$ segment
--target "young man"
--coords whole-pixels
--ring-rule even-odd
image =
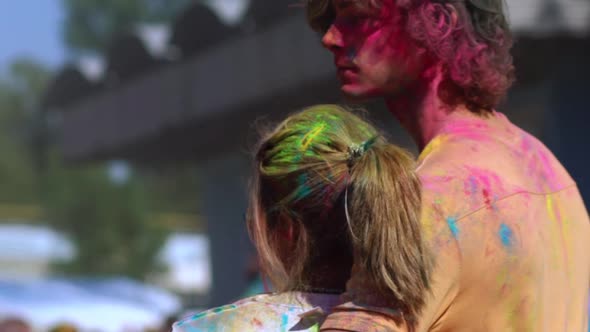
[[[582,331],[588,329],[587,312],[590,277],[590,227],[588,215],[574,181],[550,151],[539,141],[513,124],[495,109],[513,81],[513,69],[510,51],[512,43],[502,0],[308,0],[307,7],[310,26],[323,34],[322,44],[333,53],[343,93],[351,99],[384,98],[389,109],[413,137],[421,151],[418,170],[423,186],[422,226],[437,260],[430,286],[430,293],[418,316],[407,315],[397,304],[405,300],[372,286],[374,278],[355,264],[345,297],[348,301],[325,321],[321,331]]]

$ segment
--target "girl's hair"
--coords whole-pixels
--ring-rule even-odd
[[[397,6],[401,13],[401,28],[438,63],[443,65],[445,75],[439,93],[444,101],[452,107],[463,102],[472,112],[492,111],[503,99],[514,80],[514,72],[513,59],[510,53],[513,41],[506,15],[504,0],[355,0],[360,3],[383,13],[392,11],[392,6]],[[306,3],[308,22],[314,30],[325,33],[336,18],[332,0],[310,0]],[[453,11],[457,17],[457,22],[453,23]],[[391,24],[399,24],[392,20]]]
[[[317,105],[290,116],[262,139],[255,158],[255,172],[251,188],[248,227],[259,254],[262,269],[279,291],[307,289],[306,275],[315,269],[314,262],[335,259],[340,255],[354,255],[357,264],[373,278],[372,282],[381,290],[390,290],[408,315],[417,314],[423,305],[432,268],[432,260],[422,233],[420,222],[421,189],[411,154],[396,146],[388,143],[376,129],[358,116],[340,106],[334,105]]]

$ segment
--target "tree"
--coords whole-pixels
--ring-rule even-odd
[[[179,190],[175,182],[181,183],[185,189],[197,191],[189,185],[195,183],[193,174],[183,177],[192,181],[178,181],[162,179],[152,173],[147,176],[138,172],[125,184],[114,184],[108,176],[104,164],[82,165],[67,167],[63,164],[58,150],[50,146],[49,160],[44,197],[48,220],[55,227],[69,236],[78,251],[74,261],[57,265],[56,269],[62,273],[80,275],[124,275],[141,279],[160,269],[156,259],[168,232],[153,222],[154,209],[172,210],[182,206],[183,213],[191,209],[186,197],[195,200],[188,192]],[[61,0],[65,11],[64,34],[65,43],[74,55],[87,52],[97,54],[104,54],[115,34],[131,29],[139,23],[151,23],[168,22],[192,0]],[[183,200],[176,198],[187,192]]]
[[[142,184],[143,179],[135,178],[123,185],[117,185],[111,182],[103,165],[87,165],[76,168],[69,168],[64,165],[58,147],[48,144],[48,164],[45,173],[38,167],[36,124],[45,119],[39,105],[52,73],[33,60],[23,58],[12,63],[6,76],[0,78],[0,196],[0,204],[22,204],[43,206],[47,223],[66,234],[74,244],[77,254],[74,260],[56,266],[58,272],[75,275],[123,275],[141,279],[161,268],[155,259],[167,236],[167,232],[154,224],[149,206],[150,201]]]
[[[100,53],[106,50],[114,34],[133,28],[137,23],[166,23],[171,21],[179,11],[191,2],[190,0],[104,0],[62,0],[66,16],[64,27],[66,46],[75,51]]]
[[[38,100],[50,76],[50,72],[32,59],[23,58],[11,63],[7,77],[0,78],[0,156],[0,184],[0,202],[7,203],[25,203],[29,204],[38,202],[38,194],[39,190],[31,150],[31,140],[32,134],[31,125],[38,111]]]
[[[73,261],[55,265],[58,271],[66,274],[100,276],[110,276],[123,275],[142,280],[151,273],[162,269],[157,260],[157,255],[167,236],[167,231],[153,222],[148,199],[139,179],[134,179],[124,184],[116,184],[111,181],[102,165],[73,169],[65,168],[56,157],[51,164],[49,190],[46,203],[48,217],[52,225],[67,235],[76,247],[77,255]]]

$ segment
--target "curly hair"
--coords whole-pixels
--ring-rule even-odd
[[[491,111],[499,104],[514,81],[514,70],[512,57],[510,52],[513,42],[506,16],[503,0],[358,0],[371,7],[378,8],[383,12],[391,10],[392,6],[397,6],[401,15],[402,27],[417,44],[428,52],[435,61],[443,65],[444,77],[439,90],[439,96],[448,104],[452,106],[462,103],[473,112]],[[309,0],[307,7],[307,15],[310,26],[315,30],[323,33],[327,31],[335,18],[335,11],[330,0]]]

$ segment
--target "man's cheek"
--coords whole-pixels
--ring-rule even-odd
[[[375,65],[368,67],[365,73],[362,77],[362,83],[367,86],[380,87],[386,84],[390,79],[391,73],[391,69],[381,63],[376,63]]]

